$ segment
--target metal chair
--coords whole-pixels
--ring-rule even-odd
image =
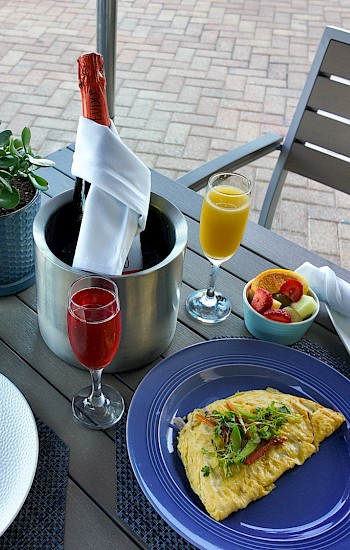
[[[350,195],[350,32],[334,27],[326,27],[322,37],[286,137],[282,144],[282,138],[275,134],[267,134],[247,144],[221,156],[186,174],[177,180],[196,191],[205,185],[209,176],[218,171],[235,170],[274,150],[280,149],[280,153],[264,199],[258,224],[270,228],[278,201],[288,172],[295,173],[346,193]]]

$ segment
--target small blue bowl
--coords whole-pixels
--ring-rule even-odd
[[[248,302],[247,293],[253,281],[249,281],[244,288],[243,293],[243,299],[244,319],[247,330],[258,339],[281,344],[288,345],[292,344],[301,339],[312,324],[316,317],[319,311],[319,301],[316,294],[309,288],[308,294],[315,299],[317,306],[316,312],[310,317],[304,321],[288,323],[283,323],[268,319],[254,310]]]

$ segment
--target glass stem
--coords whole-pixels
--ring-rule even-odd
[[[207,297],[212,299],[215,295],[215,286],[218,273],[221,264],[217,265],[211,264],[211,270],[210,277],[209,286],[207,290]]]
[[[101,407],[104,405],[105,397],[102,392],[101,378],[103,369],[99,369],[97,370],[90,370],[92,385],[92,391],[88,399],[89,402],[92,407]]]

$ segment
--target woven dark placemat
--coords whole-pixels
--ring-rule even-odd
[[[190,550],[195,548],[174,531],[158,514],[143,493],[134,475],[129,461],[126,442],[126,413],[117,426],[116,433],[116,471],[117,481],[116,514],[153,550],[167,550],[173,548],[180,550]],[[350,379],[350,363],[342,360],[308,339],[303,338],[291,347],[323,361]],[[252,337],[229,337],[237,339],[248,339]]]
[[[68,470],[68,460],[69,450],[65,443],[41,420],[36,418],[39,440],[39,452],[37,468],[33,483],[26,500],[15,520],[0,538],[0,550],[63,550],[65,513]]]
[[[304,338],[299,341],[291,346],[290,347],[308,354],[313,357],[317,358],[326,363],[348,378],[350,378],[350,359],[346,362],[330,353],[329,351],[325,349],[311,341],[305,338]]]
[[[172,549],[181,550],[193,550],[196,548],[185,540],[172,529],[159,515],[147,499],[139,486],[133,473],[131,465],[129,461],[126,440],[126,420],[127,414],[124,414],[122,418],[117,425],[116,432],[116,478],[117,482],[116,497],[116,512],[119,518],[123,520],[152,550],[168,550]]]

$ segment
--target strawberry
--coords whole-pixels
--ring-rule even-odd
[[[290,314],[282,309],[269,309],[263,313],[264,317],[265,317],[271,320],[284,323],[291,323],[292,319]]]
[[[289,279],[283,283],[280,288],[280,292],[286,296],[289,297],[292,302],[296,302],[299,301],[303,294],[303,288],[302,283],[298,281],[293,279]]]
[[[266,290],[262,288],[257,288],[254,294],[253,298],[251,302],[251,306],[259,313],[263,313],[271,308],[273,303],[273,297],[271,293]]]

